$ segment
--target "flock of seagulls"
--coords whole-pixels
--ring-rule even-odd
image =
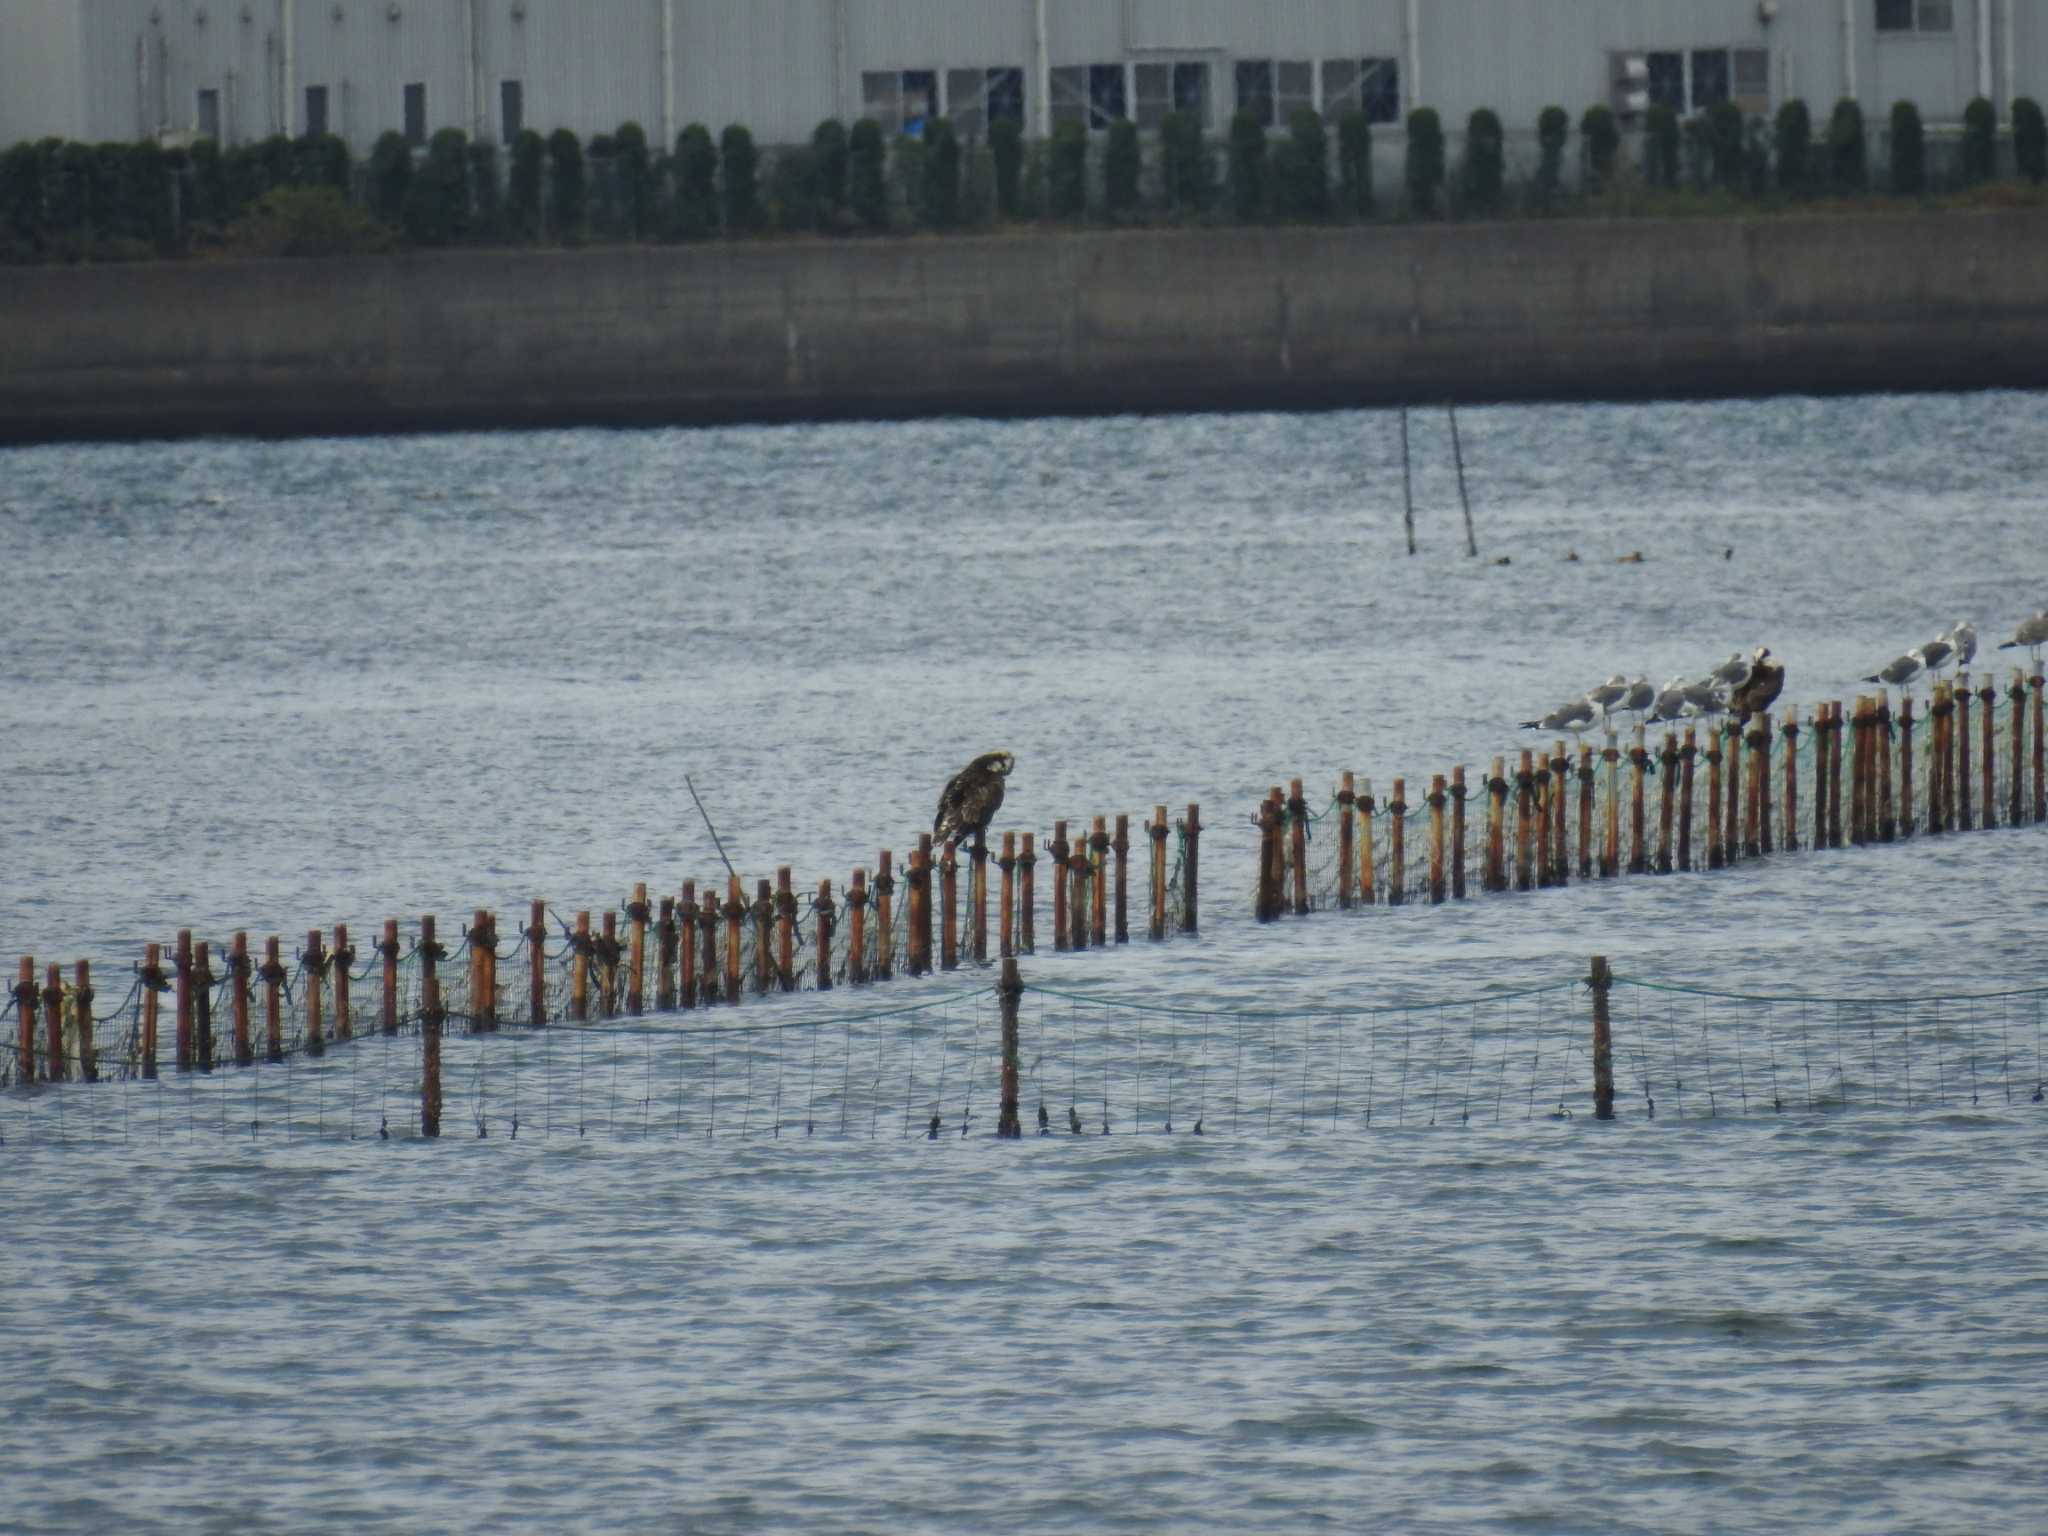
[[[1610,724],[1616,715],[1633,715],[1642,724],[1736,714],[1742,719],[1768,708],[1783,689],[1785,666],[1771,661],[1768,647],[1758,646],[1747,659],[1739,651],[1695,680],[1678,675],[1656,689],[1641,674],[1631,679],[1619,673],[1539,719],[1520,722],[1524,729],[1578,734],[1599,724]]]
[[[1734,715],[1741,721],[1770,707],[1782,691],[1786,668],[1771,660],[1769,648],[1758,646],[1748,658],[1739,651],[1697,678],[1674,677],[1660,687],[1653,687],[1642,674],[1632,678],[1619,673],[1537,719],[1520,721],[1521,728],[1576,736],[1596,726],[1611,726],[1616,716],[1633,716],[1637,722],[1651,724]],[[1960,619],[1932,639],[1912,647],[1862,681],[1904,688],[1923,673],[1938,679],[1947,669],[1968,667],[1978,654],[1978,635],[1970,620]],[[2027,617],[1998,649],[2027,649],[2037,667],[2048,644],[2048,608]]]

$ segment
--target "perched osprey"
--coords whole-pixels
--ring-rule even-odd
[[[1760,645],[1755,650],[1748,674],[1729,696],[1728,705],[1745,723],[1748,717],[1768,709],[1782,691],[1785,675],[1785,666],[1769,662],[1770,650]]]
[[[1000,751],[979,756],[947,783],[940,797],[932,831],[935,842],[950,838],[958,845],[966,842],[971,834],[977,847],[983,843],[987,829],[1004,800],[1005,780],[1014,767],[1014,755]]]

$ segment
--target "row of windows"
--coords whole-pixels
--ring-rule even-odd
[[[1753,111],[1765,111],[1769,98],[1770,55],[1767,50],[1750,48],[1707,48],[1687,50],[1651,50],[1646,53],[1648,105],[1664,105],[1681,114],[1700,112],[1732,100]]]
[[[1954,0],[1876,0],[1876,29],[1880,32],[1918,32],[1947,33],[1953,30]]]
[[[1329,120],[1360,110],[1374,123],[1395,123],[1400,117],[1399,66],[1395,59],[1374,57],[1316,60],[1239,60],[1233,70],[1235,109],[1268,128],[1283,127],[1300,111],[1318,112]],[[1075,122],[1094,132],[1126,119],[1147,130],[1157,129],[1169,113],[1187,113],[1208,125],[1212,120],[1212,65],[1206,61],[1186,60],[1061,66],[1049,72],[1053,123]],[[892,133],[920,136],[928,119],[945,116],[964,136],[981,137],[995,120],[1024,121],[1024,70],[1014,67],[869,71],[862,75],[862,111]]]

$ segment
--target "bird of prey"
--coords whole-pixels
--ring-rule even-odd
[[[2048,608],[2035,613],[2019,624],[2013,638],[1999,645],[1999,649],[2027,648],[2033,659],[2039,661],[2041,648],[2048,643]]]
[[[933,826],[934,841],[950,838],[958,845],[966,842],[971,834],[976,848],[984,844],[987,829],[1003,802],[1006,776],[1014,769],[1014,756],[1007,751],[982,754],[949,780],[941,794]]]
[[[1968,666],[1973,661],[1977,648],[1977,636],[1973,626],[1967,619],[1958,619],[1952,628],[1941,637],[1953,644],[1955,665]]]
[[[1070,1133],[1075,1134],[1083,1134],[1083,1124],[1076,1107],[1070,1104],[1068,1117]]]
[[[1785,666],[1769,662],[1770,650],[1759,645],[1755,650],[1749,673],[1729,696],[1728,706],[1745,724],[1749,716],[1767,710],[1782,691],[1785,677]]]
[[[1902,686],[1909,683],[1923,668],[1922,652],[1916,647],[1899,656],[1875,674],[1866,676],[1863,680],[1867,682],[1881,682],[1894,686]]]

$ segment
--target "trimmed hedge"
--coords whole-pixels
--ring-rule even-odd
[[[1409,212],[1413,217],[1430,218],[1437,213],[1437,200],[1445,179],[1445,147],[1440,117],[1434,109],[1423,107],[1410,111],[1407,120],[1407,146],[1404,173]]]
[[[1890,155],[1891,189],[1895,194],[1913,196],[1922,195],[1926,190],[1924,129],[1917,107],[1907,100],[1894,103],[1890,116]]]

